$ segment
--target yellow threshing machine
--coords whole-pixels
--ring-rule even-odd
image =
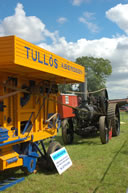
[[[10,168],[19,167],[19,166],[31,173],[33,172],[36,166],[36,162],[40,154],[43,159],[49,153],[56,150],[59,146],[58,143],[52,142],[49,147],[47,152],[46,152],[43,141],[46,139],[51,138],[57,135],[57,128],[59,124],[57,98],[59,94],[58,91],[58,84],[65,83],[85,82],[85,72],[83,67],[67,60],[43,49],[15,36],[9,36],[5,37],[0,37],[0,171],[5,170]]]

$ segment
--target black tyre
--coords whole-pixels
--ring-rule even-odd
[[[102,144],[104,144],[108,143],[109,139],[109,131],[107,118],[105,116],[101,116],[99,120],[99,125],[100,137]]]
[[[49,155],[54,152],[62,148],[61,144],[59,142],[53,141],[52,141],[49,146],[47,152],[48,156]]]
[[[110,103],[108,107],[108,111],[107,115],[108,117],[108,121],[111,122],[112,132],[112,136],[118,136],[120,133],[120,113],[119,109],[118,104],[114,103]]]
[[[108,107],[108,94],[106,89],[102,91],[100,99],[100,103],[103,114],[106,115]]]
[[[73,126],[72,119],[64,119],[62,123],[62,136],[64,144],[68,145],[66,144],[72,144],[73,142],[74,137]]]
[[[50,156],[50,154],[51,154],[58,150],[62,148],[61,144],[58,142],[55,141],[51,142],[48,148],[47,153],[47,169],[51,171],[54,171],[55,170],[55,166]]]

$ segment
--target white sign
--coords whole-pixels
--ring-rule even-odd
[[[65,104],[69,104],[69,96],[65,96]]]
[[[72,162],[64,146],[63,148],[59,149],[60,150],[53,152],[55,153],[50,154],[50,155],[52,159],[59,174],[61,174],[69,168],[72,164]]]

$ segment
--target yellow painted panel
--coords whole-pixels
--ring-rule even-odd
[[[5,68],[5,65],[11,66],[9,65],[14,63],[14,36],[8,36],[6,37],[0,37],[0,68],[3,64]]]
[[[23,159],[22,158],[18,158],[18,160],[17,161],[10,164],[9,163],[8,165],[6,161],[6,165],[5,169],[7,169],[16,167],[23,166]]]
[[[21,65],[19,66],[27,67],[22,70],[26,73],[27,71],[28,73],[29,71],[32,76],[35,74],[38,78],[38,76],[43,78],[45,72],[45,79],[49,79],[59,82],[84,82],[85,76],[85,72],[84,67],[65,59],[52,53],[41,48],[28,42],[21,39],[17,37],[15,37],[15,63]]]
[[[49,129],[48,128],[44,129],[43,131],[41,131],[34,133],[33,138],[33,142],[39,141],[42,140],[47,139],[54,136],[57,136],[57,129],[51,128],[53,129]]]
[[[1,153],[0,160],[0,170],[8,169],[11,168],[21,166],[23,165],[23,159],[21,158],[19,158],[19,154],[15,153],[17,152],[12,151],[8,152],[4,152],[3,156]],[[17,159],[17,161],[12,163],[10,163],[8,164],[7,160],[12,158],[16,157]]]
[[[9,72],[14,73],[19,75],[23,75],[29,78],[33,77],[37,79],[49,80],[54,81],[58,83],[65,83],[80,82],[84,82],[85,78],[85,72],[84,67],[72,62],[54,54],[26,41],[15,36],[8,36],[4,37],[0,37],[0,70],[4,72]]]

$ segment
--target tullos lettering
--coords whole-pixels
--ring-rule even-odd
[[[46,56],[46,54],[44,54],[36,50],[34,50],[26,46],[24,48],[26,49],[27,53],[27,59],[31,59],[35,62],[37,62],[48,66],[58,68],[58,60],[57,59],[52,57],[53,56],[48,57],[50,56]]]

